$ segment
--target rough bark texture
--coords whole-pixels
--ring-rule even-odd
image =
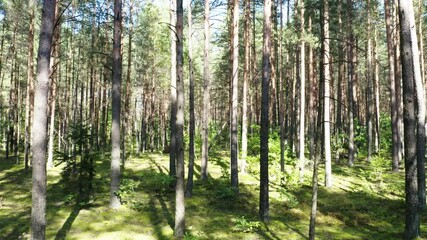
[[[56,0],[45,0],[43,6],[42,17],[40,31],[37,68],[37,81],[35,89],[35,104],[33,128],[33,158],[32,162],[33,166],[32,173],[32,197],[31,220],[31,239],[36,240],[41,240],[45,239],[46,220],[46,164],[47,130],[47,114],[48,102],[49,80],[49,71],[54,23],[55,8]]]
[[[355,150],[354,135],[354,103],[353,98],[354,92],[353,88],[354,74],[354,56],[353,51],[354,39],[352,27],[352,0],[347,0],[347,10],[348,18],[347,27],[349,32],[348,35],[348,43],[347,47],[348,57],[348,98],[349,132],[348,155],[348,165],[353,166],[354,164],[356,149]]]
[[[187,11],[188,13],[188,43],[189,65],[189,85],[190,90],[189,95],[189,109],[190,113],[189,128],[189,157],[188,174],[186,190],[185,195],[187,198],[192,196],[193,183],[194,167],[195,151],[194,147],[195,125],[194,100],[194,77],[192,57],[192,16],[191,1],[188,1]]]
[[[304,41],[305,35],[305,19],[304,15],[305,11],[304,4],[304,0],[299,1],[301,27],[300,25],[301,36],[300,49],[299,48],[300,54],[300,66],[299,70],[300,70],[299,74],[300,78],[300,91],[299,93],[300,97],[299,108],[300,106],[299,115],[299,152],[299,163],[300,179],[301,181],[304,175],[305,161],[305,39]]]
[[[29,20],[28,43],[27,68],[27,89],[25,117],[25,144],[24,142],[25,151],[24,149],[25,155],[24,159],[25,163],[25,169],[28,170],[29,166],[29,160],[31,148],[31,131],[32,119],[33,115],[32,115],[34,104],[34,43],[34,37],[35,15],[35,8],[36,4],[35,0],[29,0]]]
[[[417,121],[417,169],[418,189],[419,205],[420,209],[424,209],[426,205],[426,192],[425,169],[425,157],[426,151],[425,147],[426,141],[426,129],[425,131],[426,123],[426,113],[424,85],[423,81],[422,76],[420,61],[420,56],[418,48],[418,42],[416,30],[414,12],[413,8],[411,9],[412,14],[409,14],[410,31],[411,39],[411,43],[413,59],[413,68],[415,85],[416,97]]]
[[[263,41],[262,84],[261,115],[260,144],[260,197],[259,216],[262,221],[267,222],[269,219],[269,190],[268,167],[268,155],[269,147],[268,149],[269,129],[269,95],[270,65],[271,37],[271,0],[265,0],[264,5]]]
[[[399,169],[399,145],[400,145],[398,137],[398,112],[398,108],[396,100],[395,79],[395,71],[394,64],[395,66],[394,57],[395,55],[393,43],[393,29],[391,19],[391,10],[389,1],[385,0],[384,3],[385,7],[385,11],[387,39],[388,60],[389,68],[390,93],[391,107],[392,131],[392,170],[396,173]]]
[[[250,0],[245,0],[244,3],[244,48],[245,54],[243,78],[242,114],[242,156],[240,168],[241,172],[245,172],[246,167],[247,147],[247,141],[248,119],[247,113],[248,111],[248,84],[250,72],[250,13]]]
[[[170,148],[169,171],[169,176],[175,176],[176,174],[176,127],[175,122],[176,124],[177,99],[176,92],[177,91],[176,86],[176,79],[177,75],[176,68],[176,58],[177,60],[176,51],[176,31],[175,27],[176,21],[176,0],[170,0],[170,18],[171,32],[171,44],[170,48],[171,52],[171,78],[170,95],[171,93],[170,100]]]
[[[324,0],[323,3],[323,49],[324,87],[324,119],[323,123],[324,131],[324,140],[325,162],[325,186],[329,188],[332,186],[331,154],[330,133],[330,83],[331,79],[330,66],[330,60],[329,55],[330,51],[329,42],[329,7],[328,0]]]
[[[176,62],[177,76],[177,87],[176,91],[177,95],[176,127],[176,171],[176,198],[175,221],[174,236],[178,238],[182,238],[185,232],[185,213],[184,190],[184,137],[183,133],[184,125],[184,90],[183,67],[183,0],[177,0],[176,12],[177,14],[176,28],[177,42],[176,48],[177,56]]]
[[[111,175],[110,204],[110,208],[117,209],[120,205],[120,200],[117,194],[120,183],[120,167],[121,151],[120,147],[121,143],[120,134],[120,123],[121,101],[121,92],[122,70],[121,47],[121,32],[122,10],[122,0],[114,0],[114,25],[113,48],[113,76],[112,99],[112,119],[111,142],[112,146]]]
[[[417,125],[415,111],[415,103],[416,99],[415,84],[416,75],[420,75],[418,67],[418,73],[416,73],[414,49],[417,44],[415,39],[411,36],[415,26],[413,7],[412,0],[407,0],[403,1],[399,1],[400,29],[402,61],[403,93],[404,140],[405,170],[405,200],[406,204],[405,233],[405,239],[413,239],[419,236],[419,216],[418,209],[419,205],[418,194],[417,171],[417,152],[422,149],[417,149]],[[419,54],[416,51],[415,55]]]
[[[239,64],[238,66],[239,54],[238,30],[239,28],[239,0],[233,0],[233,27],[232,56],[233,60],[232,69],[232,83],[231,106],[231,112],[230,125],[231,129],[230,136],[230,149],[231,161],[230,165],[231,169],[231,186],[237,193],[239,189],[238,170],[238,72]]]
[[[373,133],[373,125],[372,116],[373,112],[372,99],[373,79],[372,56],[372,36],[371,31],[372,33],[371,20],[371,1],[367,0],[366,5],[367,3],[367,33],[368,37],[367,42],[367,74],[367,104],[366,110],[367,120],[367,134],[368,152],[367,161],[370,162],[371,157],[372,153]]]
[[[204,12],[205,10],[204,27],[205,34],[204,45],[204,61],[203,65],[204,69],[203,105],[202,133],[202,150],[201,173],[201,179],[203,180],[207,179],[208,173],[207,168],[208,164],[209,130],[209,123],[210,101],[210,71],[209,67],[210,55],[210,25],[209,21],[210,9],[209,11],[210,5],[210,0],[205,0],[205,7]]]

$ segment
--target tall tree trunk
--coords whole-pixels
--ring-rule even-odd
[[[371,32],[372,34],[371,19],[371,1],[367,0],[366,4],[367,8],[367,32],[368,36],[367,43],[367,81],[367,104],[366,108],[367,118],[367,134],[368,152],[367,161],[370,162],[372,153],[373,133],[373,124],[372,117],[373,113],[372,104],[373,74],[372,61],[372,37]]]
[[[189,79],[190,91],[189,95],[190,105],[189,109],[190,113],[189,130],[189,157],[188,174],[186,190],[185,195],[187,197],[191,197],[192,195],[193,184],[194,166],[195,152],[194,147],[195,125],[195,121],[194,98],[194,76],[193,65],[192,58],[193,60],[192,47],[192,16],[191,1],[188,1],[187,12],[188,10],[188,34],[189,68]]]
[[[176,21],[176,0],[170,0],[170,19],[171,31],[170,30],[171,37],[171,44],[170,48],[171,52],[171,70],[170,103],[170,143],[169,176],[175,176],[176,174],[176,124],[175,126],[177,109],[176,82],[177,75],[176,64],[177,57],[176,54],[176,25],[175,27]]]
[[[242,114],[242,152],[240,169],[244,174],[246,168],[247,146],[248,115],[247,113],[248,111],[248,84],[250,73],[250,28],[251,30],[250,21],[250,0],[246,0],[244,3],[244,47],[245,55],[244,66],[243,79]]]
[[[323,60],[324,78],[323,76],[324,84],[324,119],[323,123],[324,131],[324,140],[325,162],[325,187],[332,187],[332,180],[331,157],[330,134],[330,83],[331,79],[330,68],[330,60],[329,56],[330,52],[329,29],[329,5],[328,0],[324,0],[323,3]]]
[[[300,44],[300,69],[299,67],[300,73],[299,72],[300,80],[300,99],[299,106],[300,107],[299,116],[299,162],[300,180],[301,182],[304,175],[305,161],[305,91],[305,38],[305,13],[304,0],[299,1],[301,27],[300,28],[301,33]]]
[[[392,130],[392,170],[396,173],[399,169],[399,147],[400,143],[399,139],[398,120],[398,104],[396,101],[395,78],[395,69],[394,67],[395,63],[394,61],[395,55],[393,43],[393,30],[391,18],[391,11],[390,2],[387,0],[384,1],[385,11],[386,28],[387,36],[387,44],[388,56],[389,72],[390,92],[391,108]]]
[[[183,0],[177,0],[176,11],[177,15],[176,28],[177,43],[176,48],[176,63],[177,77],[176,75],[177,85],[176,93],[177,99],[176,126],[176,167],[176,204],[174,236],[178,238],[182,238],[185,231],[185,213],[184,190],[184,140],[183,136],[184,122],[184,90],[183,67]]]
[[[265,0],[264,5],[263,39],[263,56],[262,79],[262,91],[261,114],[260,145],[260,195],[259,216],[262,221],[267,222],[269,219],[269,195],[268,154],[269,150],[268,146],[269,134],[269,84],[271,68],[270,68],[271,36],[271,0]]]
[[[37,81],[35,89],[35,101],[34,120],[32,129],[33,131],[33,147],[32,174],[32,197],[31,220],[31,240],[45,239],[46,219],[46,187],[47,183],[46,168],[47,123],[47,117],[49,82],[49,70],[53,31],[56,0],[45,0],[43,6],[40,36],[37,63]]]
[[[348,20],[347,24],[348,32],[347,48],[348,56],[348,101],[349,123],[349,129],[348,158],[348,162],[349,166],[354,166],[355,155],[356,149],[355,151],[354,134],[354,104],[353,97],[354,93],[353,89],[354,71],[354,57],[353,51],[354,39],[352,27],[352,11],[353,5],[352,0],[347,0],[347,8]]]
[[[378,54],[377,41],[378,43],[377,34],[377,28],[375,27],[374,36],[375,34],[374,43],[374,50],[373,48],[374,54],[374,75],[375,101],[375,130],[376,134],[375,137],[375,152],[378,153],[380,149],[380,119],[380,82],[379,71]]]
[[[113,76],[112,99],[112,119],[111,142],[112,146],[111,175],[110,204],[110,208],[115,209],[121,205],[120,200],[117,194],[120,184],[120,163],[121,151],[120,147],[121,143],[120,139],[121,99],[122,64],[121,51],[121,39],[122,7],[122,0],[114,0],[114,21],[113,56]]]
[[[285,102],[285,93],[284,72],[287,70],[284,68],[283,43],[283,2],[281,1],[279,2],[280,16],[280,21],[279,44],[279,67],[278,65],[279,73],[279,113],[280,135],[280,164],[281,172],[284,173],[285,171],[285,108],[287,104]],[[285,87],[288,88],[288,86]]]
[[[210,95],[210,71],[209,67],[210,55],[210,25],[209,21],[210,9],[210,0],[205,0],[204,19],[204,32],[205,36],[204,43],[204,58],[203,63],[204,71],[203,102],[202,130],[202,149],[201,172],[201,179],[206,180],[208,176],[208,169],[207,171],[208,162],[209,135]]]
[[[339,43],[338,56],[338,72],[337,95],[336,119],[335,136],[337,145],[340,145],[342,140],[341,138],[342,128],[343,123],[342,122],[342,116],[345,116],[345,112],[342,107],[344,105],[343,92],[344,86],[343,88],[345,73],[345,67],[344,63],[345,59],[344,49],[345,47],[345,43]],[[343,1],[339,1],[338,6],[338,19],[339,35],[343,37],[343,27],[342,16],[343,8],[342,10]],[[340,162],[340,151],[336,151],[336,162]]]
[[[419,237],[419,204],[417,174],[417,159],[419,157],[418,152],[423,150],[426,146],[422,146],[418,150],[419,144],[417,133],[420,134],[417,130],[417,120],[415,115],[416,101],[418,87],[416,83],[420,79],[420,75],[417,41],[415,30],[415,24],[412,0],[403,1],[399,0],[400,26],[402,61],[403,91],[404,113],[404,128],[405,172],[405,191],[406,195],[405,199],[406,205],[405,234],[405,239],[414,239]]]
[[[25,151],[24,149],[25,155],[25,168],[27,172],[29,165],[29,160],[31,148],[31,135],[32,115],[34,100],[34,39],[35,14],[36,0],[29,0],[29,21],[28,44],[27,67],[27,89],[25,117],[25,144],[24,142]]]
[[[131,91],[132,89],[131,77],[132,67],[132,48],[133,26],[133,21],[132,17],[133,13],[133,5],[132,0],[129,0],[129,23],[130,27],[129,27],[128,50],[128,55],[126,83],[124,91],[125,95],[124,109],[123,110],[124,115],[122,129],[123,127],[122,134],[123,132],[122,141],[122,164],[124,169],[127,158],[127,148],[126,143],[129,130],[130,114],[131,107],[130,105],[130,101],[132,93]]]
[[[53,44],[53,49],[51,59],[51,73],[52,71],[50,82],[50,88],[51,92],[50,97],[50,113],[49,134],[48,151],[47,168],[53,167],[53,152],[55,123],[56,101],[57,84],[59,73],[59,56],[60,32],[59,6],[57,2],[55,10],[55,23],[58,24],[54,29]]]
[[[238,32],[239,26],[239,0],[233,0],[233,27],[232,56],[233,60],[232,69],[232,86],[231,103],[230,124],[231,128],[230,137],[230,149],[231,161],[230,165],[231,169],[231,185],[233,189],[237,192],[239,191],[238,170],[238,72],[239,64],[238,66],[239,52]]]

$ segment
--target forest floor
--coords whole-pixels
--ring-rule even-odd
[[[167,175],[168,155],[156,154],[143,154],[126,162],[126,169],[122,179],[122,200],[126,202],[118,211],[108,209],[109,191],[109,157],[96,161],[93,199],[87,204],[76,204],[76,190],[70,190],[69,184],[61,176],[63,164],[48,170],[47,239],[172,239],[174,219],[174,190],[169,187],[171,179]],[[237,196],[229,186],[228,173],[228,157],[224,154],[216,154],[210,158],[209,169],[210,179],[206,182],[198,181],[200,168],[196,163],[193,197],[186,199],[186,239],[308,239],[308,228],[311,203],[311,172],[307,171],[304,183],[283,187],[271,175],[270,196],[270,222],[266,224],[258,222],[259,179],[257,175],[252,173],[240,174],[240,191]],[[404,228],[404,172],[392,173],[380,164],[369,164],[360,162],[351,168],[338,164],[333,165],[334,186],[327,190],[323,185],[323,173],[321,169],[316,234],[318,239],[402,239]],[[26,173],[21,163],[16,165],[14,160],[0,159],[0,239],[27,239],[30,227],[31,191],[31,173]],[[421,233],[427,233],[427,220],[425,212],[421,218]]]

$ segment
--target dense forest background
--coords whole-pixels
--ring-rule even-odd
[[[0,0],[0,210],[0,239],[87,239],[91,238],[132,239],[270,239],[315,239],[412,239],[427,231],[425,212],[425,164],[426,118],[424,45],[426,20],[424,1],[366,0],[266,0],[188,1],[98,0]]]

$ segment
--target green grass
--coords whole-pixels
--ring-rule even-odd
[[[174,219],[174,189],[170,188],[170,179],[167,174],[168,156],[159,154],[145,154],[138,157],[134,157],[126,163],[126,170],[123,176],[123,182],[127,187],[122,194],[126,204],[116,211],[108,209],[109,191],[109,157],[96,160],[96,175],[94,181],[95,194],[89,204],[81,205],[75,203],[76,196],[68,183],[61,179],[61,165],[48,170],[47,239],[172,239]],[[216,153],[211,156],[209,164],[209,180],[205,182],[199,181],[200,166],[196,165],[195,180],[193,197],[186,200],[186,221],[187,233],[185,239],[307,239],[311,200],[310,171],[306,172],[307,178],[302,184],[284,187],[277,181],[277,177],[271,174],[270,197],[270,222],[266,224],[258,222],[259,177],[253,173],[240,174],[240,193],[236,196],[229,186],[229,168],[227,156],[223,153]],[[385,166],[358,162],[354,168],[338,165],[333,165],[334,185],[330,190],[320,186],[316,233],[318,239],[401,239],[404,228],[404,173],[390,173]],[[17,165],[14,160],[0,159],[0,239],[27,239],[30,227],[31,189],[31,173],[26,173],[21,163]],[[427,232],[426,218],[424,213],[422,218],[421,233]],[[323,184],[323,172],[321,168],[319,182]],[[287,166],[288,171],[293,166]],[[256,169],[257,165],[250,168]]]

